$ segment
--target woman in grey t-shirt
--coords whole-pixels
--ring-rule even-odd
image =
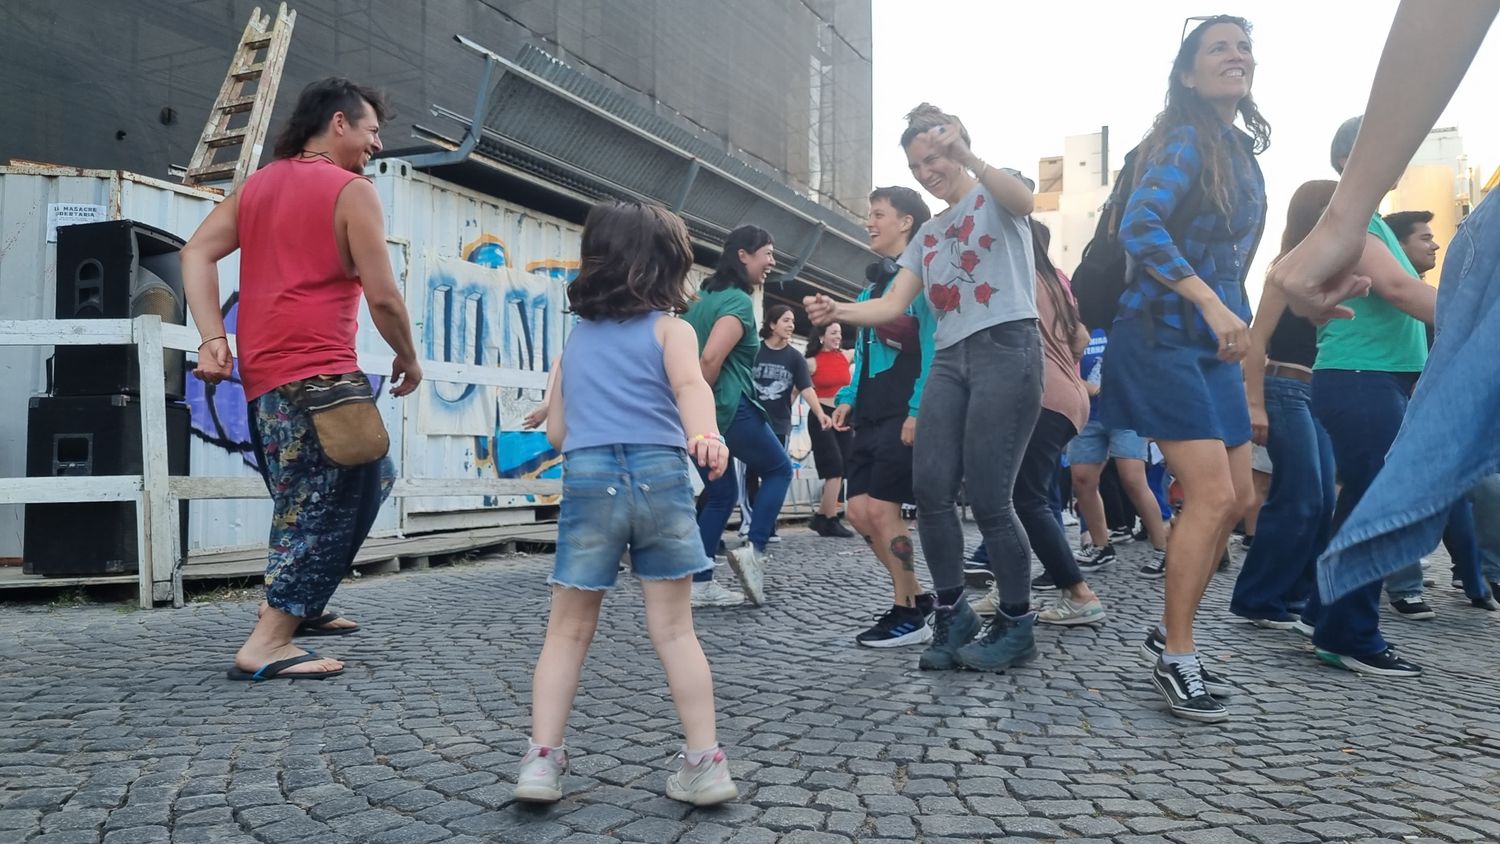
[[[907,116],[909,125],[901,138],[913,174],[926,190],[949,206],[921,227],[898,262],[902,268],[884,296],[855,304],[837,303],[821,295],[804,300],[810,317],[817,325],[835,321],[875,326],[895,319],[924,291],[937,322],[934,356],[921,399],[914,454],[914,484],[920,536],[938,599],[934,639],[919,663],[925,669],[970,668],[1001,671],[1032,658],[1035,615],[1030,610],[1030,546],[1011,504],[1018,467],[1040,412],[1043,362],[1035,301],[1032,240],[1027,217],[1033,207],[1032,189],[1014,172],[991,167],[971,151],[969,135],[957,118],[924,103]],[[964,536],[955,503],[961,485],[988,547],[1001,605],[985,634],[971,642],[982,622],[963,599]]]

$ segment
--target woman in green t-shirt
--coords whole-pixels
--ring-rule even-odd
[[[774,246],[770,233],[755,226],[741,226],[728,235],[715,271],[703,284],[699,297],[682,316],[698,333],[702,371],[714,390],[719,428],[733,456],[762,479],[753,504],[748,546],[729,551],[728,558],[744,590],[743,596],[714,583],[711,569],[694,577],[693,600],[694,606],[733,606],[747,599],[758,605],[763,602],[762,577],[766,546],[773,532],[792,477],[791,462],[770,426],[766,412],[756,400],[752,372],[760,346],[751,294],[775,267]],[[733,464],[725,474],[711,482],[704,476],[705,492],[698,523],[706,554],[714,557],[726,524],[737,502],[737,476]]]

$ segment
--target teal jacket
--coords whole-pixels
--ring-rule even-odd
[[[866,335],[875,330],[861,326],[856,335],[855,352],[851,370],[853,377],[850,384],[837,393],[835,400],[838,405],[848,404],[852,408],[857,407],[858,392],[862,385],[863,356],[869,348],[869,376],[873,377],[891,368],[900,354],[872,336],[866,344]],[[920,399],[933,357],[936,320],[927,303],[924,289],[907,310],[907,315],[916,316],[919,326],[920,352],[920,368],[909,402],[909,417],[917,417]],[[869,301],[874,289],[872,285],[860,293],[855,302]]]

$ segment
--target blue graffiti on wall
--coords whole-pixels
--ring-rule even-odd
[[[429,277],[424,339],[428,358],[449,362],[546,372],[561,349],[560,321],[561,291],[578,273],[576,261],[548,260],[526,264],[526,272],[555,283],[540,287],[502,289],[490,279],[462,280],[440,269]],[[541,398],[534,390],[487,391],[471,385],[434,385],[433,396],[441,405],[444,415],[454,419],[494,419],[490,433],[474,436],[475,472],[503,477],[560,477],[560,458],[540,431],[507,430],[504,409],[530,405]],[[486,236],[464,248],[462,256],[469,263],[493,269],[511,266],[509,251],[500,240]],[[493,407],[481,406],[491,399],[499,403]]]

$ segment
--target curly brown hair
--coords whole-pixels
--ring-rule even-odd
[[[635,202],[610,202],[594,205],[585,220],[581,243],[581,262],[578,276],[567,288],[570,310],[585,320],[621,319],[656,311],[682,313],[694,299],[685,279],[694,259],[687,229],[681,218],[661,206]]]

